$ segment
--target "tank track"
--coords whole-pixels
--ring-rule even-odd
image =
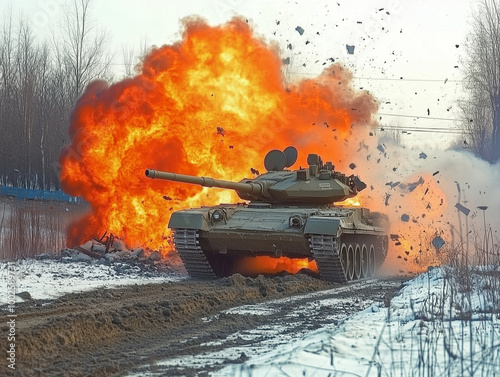
[[[199,244],[199,235],[197,230],[187,229],[174,229],[174,239],[175,247],[181,258],[190,276],[198,278],[209,279],[215,279],[216,276],[209,263]]]
[[[329,235],[315,234],[311,234],[309,240],[311,252],[315,260],[319,273],[321,279],[332,282],[343,283],[347,282],[346,276],[343,269],[339,254],[339,249],[336,238]]]

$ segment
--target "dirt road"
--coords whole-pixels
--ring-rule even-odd
[[[383,301],[401,286],[402,279],[369,280],[339,286],[304,275],[248,278],[237,275],[211,282],[188,279],[184,281],[109,289],[67,295],[51,302],[24,301],[16,310],[17,354],[16,376],[118,376],[165,375],[204,376],[211,371],[220,369],[229,363],[238,363],[268,347],[295,339],[323,325],[335,323],[348,315],[367,307],[374,301]],[[2,325],[2,339],[7,337],[8,326]]]

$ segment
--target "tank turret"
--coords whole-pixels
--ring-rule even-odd
[[[284,169],[291,166],[297,161],[297,150],[293,147],[288,147],[284,151],[272,150],[265,157],[264,164],[268,172],[253,179],[244,179],[238,182],[179,174],[148,169],[145,173],[147,177],[200,185],[206,187],[215,187],[235,190],[241,199],[274,204],[292,204],[296,205],[323,204],[330,204],[353,197],[367,186],[355,175],[348,176],[334,170],[334,165],[330,162],[324,163],[318,154],[309,154],[307,159],[308,167],[292,171]]]

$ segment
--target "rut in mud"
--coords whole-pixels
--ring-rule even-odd
[[[340,286],[300,274],[291,276],[246,278],[237,274],[230,277],[214,281],[185,280],[180,282],[144,285],[111,289],[100,289],[89,292],[67,295],[51,302],[25,302],[19,305],[16,317],[18,338],[17,349],[18,364],[14,376],[122,376],[131,373],[157,373],[161,375],[180,374],[190,376],[205,375],[208,371],[220,369],[228,363],[238,363],[244,360],[249,352],[233,356],[237,346],[256,345],[267,337],[299,335],[367,307],[374,301],[384,300],[400,287],[402,280],[368,280]],[[262,314],[240,312],[232,308],[265,301],[274,308]],[[266,333],[260,330],[261,326],[279,323],[286,325],[282,334]],[[208,353],[216,354],[216,362],[204,362],[202,356],[197,362],[186,365],[186,359],[194,359]],[[325,306],[318,303],[324,298],[343,298],[334,305]],[[257,337],[234,336],[246,331],[253,331]],[[7,327],[3,325],[2,332],[6,335]]]

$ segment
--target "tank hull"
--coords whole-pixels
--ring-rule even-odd
[[[378,213],[372,213],[365,208],[328,206],[321,208],[310,206],[283,206],[264,203],[249,203],[251,204],[222,205],[183,210],[173,213],[168,226],[174,231],[174,244],[190,275],[194,277],[207,278],[223,277],[231,274],[236,260],[243,257],[267,256],[272,257],[305,258],[315,260],[321,279],[337,282],[344,282],[373,275],[383,262],[387,253],[387,217]]]

